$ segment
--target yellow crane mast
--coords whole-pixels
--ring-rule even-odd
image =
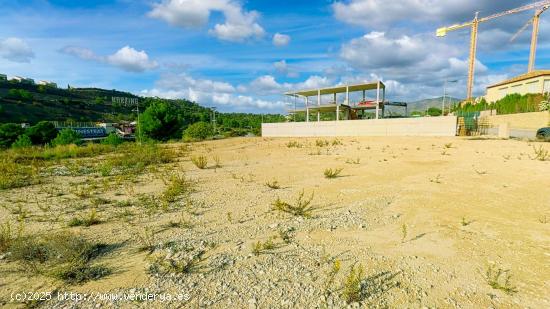
[[[539,27],[540,17],[544,12],[550,8],[550,6],[544,6],[536,11],[533,17],[513,36],[510,41],[511,42],[515,41],[520,34],[525,30],[532,24],[533,25],[531,41],[529,61],[528,68],[529,73],[535,70],[535,66],[536,54],[538,41]]]
[[[468,27],[471,27],[471,39],[470,43],[469,66],[467,90],[467,100],[472,102],[475,70],[475,66],[477,43],[478,30],[479,24],[485,22],[501,17],[521,12],[532,9],[542,8],[546,6],[550,6],[550,0],[536,2],[513,9],[494,14],[483,18],[479,18],[479,12],[476,12],[474,19],[471,21],[437,29],[436,35],[439,37],[443,37],[447,35],[447,33],[453,31]]]

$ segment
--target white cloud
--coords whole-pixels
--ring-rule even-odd
[[[276,62],[273,64],[276,70],[281,73],[286,74],[288,71],[288,66],[285,60],[281,60],[281,61]]]
[[[223,9],[222,1],[187,0],[169,0],[153,4],[153,10],[148,13],[150,17],[161,19],[175,26],[190,28],[188,27],[199,27],[205,25],[208,21],[210,15],[210,11],[215,9],[219,10]]]
[[[274,67],[276,72],[280,74],[286,75],[288,77],[295,78],[299,76],[299,75],[298,71],[294,68],[288,65],[286,61],[285,60],[281,60],[274,63],[273,64]]]
[[[27,63],[31,61],[31,59],[35,57],[35,55],[31,47],[23,40],[19,38],[12,37],[4,40],[0,42],[0,56],[12,62]]]
[[[192,77],[185,73],[179,74],[163,74],[160,80],[156,82],[156,87],[161,89],[170,90],[180,90],[184,88],[191,88],[201,92],[231,93],[235,92],[235,88],[231,84],[224,82],[208,80],[209,79],[196,79]]]
[[[239,2],[228,0],[163,0],[162,2],[153,4],[153,8],[148,15],[154,18],[161,19],[172,25],[185,28],[200,27],[206,25],[212,12],[222,12],[225,18],[225,22],[221,24],[217,24],[208,32],[222,40],[237,42],[241,42],[251,38],[261,38],[265,33],[264,29],[257,22],[259,15],[257,11],[245,11]]]
[[[295,83],[279,83],[272,75],[266,75],[256,78],[247,85],[241,85],[237,88],[242,92],[247,92],[262,96],[275,94],[279,95],[285,92],[294,90],[305,89],[311,89],[327,87],[333,84],[334,80],[324,77],[316,75],[311,76],[303,82]]]
[[[84,60],[100,60],[102,59],[91,50],[86,48],[74,46],[67,46],[61,50],[61,52],[72,55]]]
[[[120,68],[123,70],[130,72],[145,72],[143,71],[154,69],[158,67],[158,62],[151,60],[145,51],[138,51],[128,45],[120,49],[112,55],[104,56],[98,55],[89,49],[75,46],[68,46],[60,50],[64,53],[75,56],[81,59],[91,61],[96,61],[106,63]]]
[[[388,37],[384,32],[371,32],[359,38],[354,39],[342,46],[341,53],[342,58],[355,66],[371,69],[388,68],[401,68],[415,66],[436,66],[446,59],[457,54],[453,49],[445,45],[433,38],[421,36],[412,37],[405,35],[398,37]]]
[[[118,50],[114,55],[107,56],[106,61],[111,64],[115,66],[119,67],[126,71],[133,72],[141,72],[152,69],[158,67],[158,63],[149,59],[149,57],[145,51],[138,51],[128,46],[126,46]]]
[[[283,90],[290,88],[290,85],[286,84],[286,85],[278,83],[273,76],[269,75],[265,75],[257,78],[250,83],[249,88],[252,92],[265,94],[270,93],[280,93],[285,91]]]
[[[442,23],[442,25],[471,20],[474,12],[480,11],[484,16],[501,11],[518,7],[522,4],[530,3],[529,1],[505,0],[498,1],[488,0],[447,0],[443,1],[427,0],[403,0],[397,1],[375,0],[351,0],[349,1],[337,1],[332,6],[335,17],[340,20],[347,23],[366,27],[379,26],[387,26],[401,22],[419,22]]]
[[[274,46],[281,47],[286,46],[290,43],[291,39],[292,38],[288,35],[277,33],[274,34],[272,41]]]
[[[242,87],[236,88],[230,84],[222,81],[215,81],[207,79],[197,79],[185,73],[180,74],[164,74],[159,81],[157,81],[154,88],[141,91],[141,94],[145,96],[156,96],[165,98],[176,99],[186,98],[204,105],[214,105],[224,107],[233,110],[261,109],[280,110],[284,107],[284,103],[277,100],[270,101],[256,98],[248,95],[244,95],[238,92],[247,92]],[[269,84],[269,79],[264,80]]]

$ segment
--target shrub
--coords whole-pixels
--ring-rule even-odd
[[[269,239],[262,243],[263,242],[259,241],[255,243],[252,244],[252,253],[257,256],[264,252],[275,249],[275,245],[272,238],[269,238]]]
[[[102,266],[92,266],[91,263],[96,258],[106,252],[109,246],[103,244],[90,242],[80,236],[68,233],[58,233],[60,234],[36,235],[32,235],[24,237],[12,245],[10,249],[12,253],[9,258],[24,265],[26,270],[36,273],[44,274],[64,281],[69,284],[82,283],[91,280],[95,280],[110,274],[110,270]]]
[[[30,185],[35,182],[36,176],[37,178],[36,170],[30,166],[16,163],[7,158],[2,158],[4,159],[0,159],[0,190],[16,188],[24,187]]]
[[[155,164],[162,164],[172,162],[175,157],[175,153],[169,149],[162,148],[155,144],[145,144],[141,146],[133,143],[129,143],[120,146],[117,152],[121,152],[123,154],[111,157],[103,161],[103,163],[98,168],[102,173],[105,176],[113,174],[115,166],[117,169],[117,173],[140,173],[148,166]],[[107,147],[111,149],[113,147]]]
[[[17,139],[12,145],[12,148],[25,148],[30,147],[32,146],[32,142],[30,138],[25,134],[21,134]]]
[[[106,145],[117,146],[123,143],[124,141],[124,140],[114,133],[110,133],[105,139],[101,141],[101,144]]]
[[[329,141],[328,140],[324,140],[318,139],[315,143],[317,147],[324,147],[329,145]]]
[[[68,145],[73,144],[78,145],[82,143],[81,136],[80,134],[73,130],[68,128],[65,128],[60,131],[56,138],[54,138],[51,142],[52,146],[64,145]]]
[[[22,89],[10,89],[8,92],[7,97],[13,99],[27,101],[32,101],[33,97],[32,93],[29,92],[29,91]]]
[[[342,296],[347,303],[359,302],[363,300],[364,295],[363,291],[362,282],[365,278],[364,277],[364,269],[362,265],[356,267],[352,266],[349,273],[346,277],[344,281],[343,286]]]
[[[6,222],[0,225],[0,252],[4,252],[8,251],[13,243],[15,243],[21,236],[23,227],[21,224],[17,231],[13,231],[12,227],[10,223],[11,222]]]
[[[442,110],[438,108],[434,107],[430,107],[427,112],[428,115],[433,116],[441,116],[442,114]]]
[[[170,203],[176,201],[178,197],[193,190],[193,182],[186,178],[185,174],[177,175],[179,174],[175,174],[170,177],[170,182],[167,187],[163,193],[162,198],[165,202]]]
[[[214,135],[214,130],[211,124],[204,122],[198,122],[191,125],[185,130],[183,135],[183,139],[187,141],[199,141],[204,140]]]
[[[7,148],[11,146],[18,138],[20,136],[23,134],[24,130],[21,126],[16,124],[11,123],[7,123],[5,124],[1,124],[0,127],[0,148]]]
[[[327,168],[329,169],[325,169],[324,174],[325,178],[330,179],[336,178],[339,176],[343,169],[341,168],[331,169],[333,168]]]
[[[508,270],[504,270],[500,268],[496,269],[494,265],[490,265],[486,272],[486,278],[489,285],[494,289],[501,290],[508,294],[512,294],[517,292],[517,288],[511,285],[510,281],[511,275]]]
[[[521,113],[541,111],[541,107],[543,107],[540,102],[544,100],[544,96],[540,94],[528,94],[522,95],[515,93],[506,95],[505,97],[493,103],[489,104],[484,100],[476,104],[468,103],[462,106],[458,105],[454,111],[467,113],[472,112],[477,112],[485,110],[493,109],[497,110],[497,114],[506,114]]]
[[[274,181],[270,181],[266,182],[266,185],[268,188],[276,190],[281,188],[281,187],[277,180],[272,180]]]
[[[304,146],[302,145],[296,141],[288,141],[290,142],[286,143],[287,148],[301,148]]]
[[[301,191],[294,205],[283,201],[279,198],[274,202],[272,204],[273,209],[291,214],[295,216],[299,216],[308,218],[311,217],[313,212],[316,208],[311,205],[314,195],[313,191],[309,198],[304,198],[304,191]]]
[[[68,226],[72,227],[79,226],[83,226],[88,227],[94,225],[100,224],[101,222],[99,218],[97,217],[97,213],[96,209],[92,209],[88,215],[87,216],[77,217],[72,218],[68,223]]]
[[[43,145],[47,144],[57,136],[58,132],[53,124],[46,121],[42,121],[27,129],[26,133],[30,138],[34,145]]]
[[[191,160],[194,165],[198,168],[200,169],[204,169],[207,167],[208,161],[207,157],[203,155],[198,155],[200,156],[195,156],[191,157]]]

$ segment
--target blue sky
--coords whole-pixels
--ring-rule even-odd
[[[302,1],[170,0],[66,1],[60,0],[12,1],[0,0],[0,73],[56,81],[60,86],[97,87],[129,91],[140,95],[192,99],[205,106],[216,106],[223,111],[260,112],[285,112],[285,100],[281,93],[293,89],[308,88],[381,79],[386,83],[389,99],[405,101],[442,96],[444,79],[459,79],[449,90],[452,96],[462,98],[465,94],[468,29],[452,33],[446,38],[436,38],[434,32],[437,27],[467,21],[476,10],[483,16],[522,5],[531,1],[418,0],[384,1],[380,0]],[[530,28],[514,43],[508,41],[533,13],[525,12],[483,24],[480,31],[476,86],[476,95],[482,95],[485,86],[526,71],[530,34]],[[549,63],[550,26],[543,14],[536,68],[546,68]]]

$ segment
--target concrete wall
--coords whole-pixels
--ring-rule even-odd
[[[525,113],[515,114],[499,115],[487,116],[488,121],[492,127],[498,127],[499,125],[508,123],[510,128],[523,129],[537,129],[548,126],[550,121],[550,112],[535,112],[533,113]]]
[[[274,123],[262,124],[262,136],[267,137],[304,137],[327,136],[455,136],[456,132],[457,118],[452,116],[447,117],[436,117],[393,119],[365,120],[318,122]]]

